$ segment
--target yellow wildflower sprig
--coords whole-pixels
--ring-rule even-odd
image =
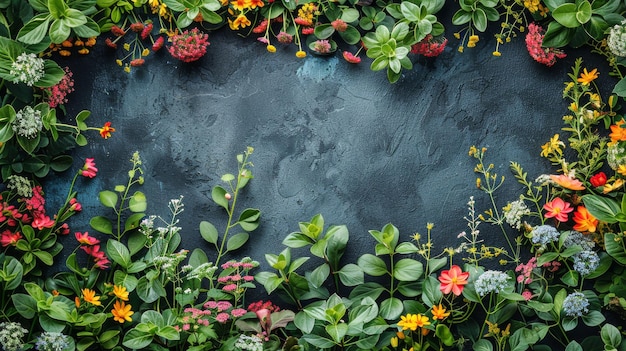
[[[500,32],[495,34],[494,36],[496,40],[496,47],[492,54],[497,57],[501,56],[500,46],[505,43],[509,43],[512,39],[517,37],[517,33],[523,33],[528,24],[525,11],[527,7],[525,7],[527,2],[535,2],[539,3],[539,0],[526,0],[523,7],[517,1],[509,3],[505,2],[501,2],[504,11],[499,15],[504,18],[500,26]]]

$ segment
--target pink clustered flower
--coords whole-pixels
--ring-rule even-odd
[[[98,170],[95,163],[93,158],[86,158],[84,165],[80,171],[79,169],[79,174],[85,177],[92,178],[96,176]]]
[[[68,67],[64,67],[65,74],[61,80],[55,85],[51,87],[45,88],[45,92],[47,96],[47,102],[50,108],[55,108],[68,102],[67,95],[74,91],[74,85],[73,74]]]
[[[276,312],[280,311],[280,307],[276,305],[275,305],[270,301],[264,301],[260,300],[249,304],[248,309],[248,311],[252,312],[256,312],[263,309],[268,310],[271,312]]]
[[[293,39],[293,35],[287,33],[283,31],[281,31],[276,37],[279,42],[283,44],[288,44],[292,43]]]
[[[527,301],[531,300],[533,296],[532,292],[530,290],[526,289],[521,293],[521,294],[523,298]]]
[[[515,272],[520,273],[517,277],[517,282],[520,283],[529,284],[533,282],[532,275],[533,270],[537,267],[536,261],[537,261],[536,257],[532,257],[526,264],[520,264],[515,268]]]
[[[313,43],[313,49],[317,52],[321,54],[326,54],[330,53],[332,47],[329,41],[327,40],[318,40]]]
[[[528,32],[525,39],[527,49],[531,57],[536,61],[549,67],[555,64],[557,59],[561,59],[566,57],[566,54],[561,50],[554,48],[542,48],[544,36],[544,29],[540,26],[532,22],[528,27]]]
[[[548,271],[553,273],[557,271],[560,268],[561,264],[561,263],[557,261],[550,261],[552,262],[547,262],[542,265],[542,268],[546,269]]]
[[[169,40],[172,44],[168,49],[169,53],[175,58],[185,62],[192,62],[197,60],[204,56],[210,43],[208,41],[208,35],[200,31],[196,28],[189,30],[185,30],[183,33],[171,36]]]
[[[448,41],[446,38],[440,39],[436,39],[429,33],[425,38],[411,47],[411,53],[415,54],[419,54],[428,57],[435,57],[440,55],[444,50],[446,46]]]
[[[331,26],[337,31],[340,32],[344,32],[347,30],[348,26],[348,24],[344,21],[341,19],[337,19],[331,22]]]
[[[179,323],[174,327],[179,331],[195,331],[200,328],[204,327],[208,327],[215,322],[222,324],[240,317],[249,312],[242,308],[234,308],[233,304],[229,301],[223,300],[218,301],[210,300],[202,305],[202,308],[191,307],[184,309],[183,313],[179,318]]]
[[[254,261],[249,258],[245,258],[240,261],[232,260],[220,265],[223,271],[216,281],[223,286],[221,288],[223,292],[229,293],[235,295],[242,294],[245,288],[249,287],[250,284],[245,284],[254,280],[253,276],[249,274],[250,270],[258,266],[258,262]]]

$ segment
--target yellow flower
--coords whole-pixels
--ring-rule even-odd
[[[606,194],[620,188],[624,185],[624,180],[620,179],[618,179],[612,184],[605,184],[603,189],[603,193]]]
[[[585,67],[582,72],[577,80],[577,81],[583,85],[588,85],[599,76],[599,72],[598,74],[596,67],[590,72],[589,73]]]
[[[116,63],[118,66],[122,66],[123,64],[122,60],[118,59],[117,58]]]
[[[477,35],[472,35],[469,37],[469,41],[472,42],[474,42],[475,43],[479,41],[479,36]]]
[[[127,287],[114,285],[113,290],[113,294],[119,299],[124,301],[128,301],[129,297],[129,293],[126,288]]]
[[[432,311],[434,321],[435,320],[442,320],[449,316],[451,312],[446,312],[446,309],[442,307],[442,304],[438,304],[440,305],[433,306],[431,311]]]
[[[132,322],[131,316],[135,313],[131,310],[132,306],[130,304],[126,305],[123,301],[116,301],[112,310],[111,311],[114,320],[120,323],[124,323],[125,321]]]
[[[461,53],[463,53],[464,49],[464,47],[463,46],[459,46],[458,48],[458,52]]]
[[[100,306],[101,304],[100,300],[100,296],[96,296],[96,292],[93,290],[89,289],[85,288],[87,289],[82,289],[82,298],[85,302],[90,303],[95,306]]]
[[[296,52],[296,57],[301,58],[302,58],[306,57],[306,52],[305,52],[301,50],[300,50]]]
[[[626,165],[622,164],[621,163],[618,167],[617,172],[618,173],[624,176],[626,176]]]
[[[267,45],[267,48],[266,46],[267,51],[271,53],[275,53],[276,52],[276,48],[275,46],[270,44],[271,45]]]
[[[498,51],[494,51],[492,54],[494,55],[492,56],[499,57],[501,56],[501,53]]]
[[[130,73],[131,69],[130,70],[130,66],[126,65],[124,68],[124,70],[126,73]]]
[[[396,337],[392,337],[390,340],[390,345],[395,348],[398,347],[398,338]]]
[[[418,327],[420,328],[425,326],[430,325],[429,318],[420,314],[408,314],[405,316],[401,316],[401,320],[396,324],[404,330],[408,330],[415,331]]]
[[[559,134],[555,134],[550,140],[550,141],[545,144],[541,146],[542,150],[541,154],[539,154],[543,157],[549,157],[549,155],[553,153],[559,156],[563,155],[562,154],[562,149],[560,148],[565,146],[564,142],[560,141],[559,138]]]
[[[144,56],[144,57],[149,55],[150,51],[148,48],[144,48],[144,50],[142,52],[142,56]]]
[[[127,51],[129,51],[130,47],[130,44],[128,43],[124,43],[123,48]]]

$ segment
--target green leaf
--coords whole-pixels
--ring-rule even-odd
[[[417,22],[421,19],[420,16],[420,6],[408,1],[402,1],[400,4],[400,8],[401,12],[405,19],[411,22]]]
[[[146,211],[147,207],[147,202],[145,194],[139,191],[136,191],[131,197],[129,201],[129,207],[130,211],[137,213]]]
[[[326,332],[330,335],[335,342],[339,344],[342,340],[346,334],[348,330],[348,325],[345,323],[339,323],[335,325],[327,325],[325,328]]]
[[[240,214],[238,222],[242,229],[248,232],[255,230],[258,226],[261,212],[257,209],[249,208],[246,209]]]
[[[626,248],[623,237],[616,235],[612,233],[605,233],[604,240],[606,251],[610,256],[622,265],[626,265]]]
[[[315,242],[310,237],[303,233],[299,232],[292,232],[286,236],[282,243],[282,244],[291,248],[298,248],[313,244]]]
[[[225,189],[220,186],[214,186],[212,190],[212,198],[215,203],[220,206],[227,210],[228,210],[228,201],[225,196],[226,196],[227,192]]]
[[[577,341],[573,340],[566,346],[565,351],[583,351],[583,349],[582,347]]]
[[[400,281],[415,281],[421,278],[423,271],[423,265],[421,262],[408,258],[399,260],[394,266],[393,271],[393,277]]]
[[[310,273],[309,277],[309,281],[311,285],[315,288],[317,288],[321,287],[326,280],[330,274],[330,268],[328,264],[324,263],[316,268]]]
[[[216,245],[218,240],[218,232],[214,225],[207,221],[201,221],[199,227],[200,233],[203,239],[209,243]]]
[[[563,26],[557,22],[553,21],[548,24],[548,27],[544,36],[543,47],[553,47],[558,48],[566,46],[570,42],[571,38],[571,30]]]
[[[618,96],[623,98],[626,97],[626,77],[624,78],[622,78],[614,87],[612,93],[618,95]]]
[[[91,227],[95,230],[104,234],[107,234],[112,235],[113,226],[111,220],[105,217],[101,216],[98,216],[91,218],[89,223]]]
[[[485,12],[482,8],[476,8],[472,14],[472,21],[474,26],[478,31],[483,32],[487,29],[488,20],[487,22],[487,16]]]
[[[12,294],[11,297],[14,306],[18,313],[23,317],[27,319],[33,319],[36,314],[38,310],[37,305],[37,301],[32,297],[28,295],[24,294]]]
[[[37,44],[43,41],[48,31],[50,24],[51,18],[49,14],[44,13],[36,16],[32,18],[22,27],[18,33],[17,40],[26,44]]]
[[[156,335],[157,335],[166,339],[166,340],[170,340],[174,341],[176,340],[180,340],[180,333],[172,326],[166,326],[159,328],[156,333]]]
[[[354,22],[359,20],[359,11],[355,8],[344,8],[342,12],[341,19],[347,23],[349,23]]]
[[[566,3],[559,6],[552,11],[552,16],[558,23],[567,28],[575,28],[581,25],[577,18],[577,8],[576,4],[572,3]]]
[[[149,303],[154,302],[161,297],[166,297],[166,292],[159,280],[154,280],[150,281],[145,276],[140,278],[137,284],[137,294],[144,302]]]
[[[106,207],[111,208],[115,208],[117,204],[118,200],[118,195],[114,192],[107,190],[99,192],[99,199],[102,204]]]
[[[331,24],[327,23],[325,24],[321,24],[316,26],[314,30],[314,34],[317,38],[322,39],[328,39],[335,31]]]
[[[308,334],[301,337],[307,342],[320,349],[327,349],[332,347],[336,344],[332,340],[319,336],[311,334]]]
[[[605,345],[611,346],[611,347],[615,348],[619,347],[622,342],[622,337],[620,331],[616,327],[611,324],[605,324],[602,328],[600,334],[601,338]]]
[[[380,316],[388,320],[393,320],[398,319],[401,314],[402,314],[403,308],[402,300],[397,298],[391,297],[381,302],[380,307]]]
[[[351,263],[345,265],[337,272],[342,283],[346,286],[357,286],[364,283],[364,274],[361,268],[357,265]]]
[[[229,238],[226,245],[227,251],[233,251],[238,249],[244,245],[248,240],[249,238],[249,234],[245,232],[241,232],[234,235]]]
[[[61,19],[56,19],[51,23],[49,31],[49,35],[52,42],[56,44],[59,44],[68,39],[71,33],[71,28]]]
[[[23,276],[23,266],[18,260],[13,257],[8,256],[3,264],[2,270],[1,274],[3,279],[6,283],[5,288],[4,286],[5,291],[13,290],[20,286]]]
[[[613,223],[617,222],[616,215],[622,212],[620,206],[618,202],[612,199],[596,195],[587,194],[582,196],[583,202],[589,213],[599,220],[605,222],[609,223]]]
[[[603,314],[599,311],[595,310],[593,310],[588,313],[583,315],[581,318],[583,322],[586,326],[593,327],[597,326],[604,322],[606,319]]]
[[[480,339],[474,343],[473,346],[473,350],[476,351],[493,351],[493,346],[491,342],[489,340],[485,339]]]
[[[357,44],[361,39],[361,35],[359,31],[354,27],[352,25],[348,25],[345,31],[343,32],[339,32],[340,37],[348,44],[353,45]]]
[[[388,273],[387,267],[385,263],[382,259],[371,254],[365,254],[360,256],[358,260],[358,266],[367,274],[373,276],[381,276]]]
[[[151,344],[153,338],[152,334],[134,328],[129,330],[124,337],[122,344],[129,349],[133,349],[137,350],[147,348],[147,346]]]
[[[447,346],[451,346],[454,344],[455,340],[454,336],[446,324],[437,324],[436,329],[435,335],[440,339],[443,344]]]
[[[34,251],[32,252],[40,261],[48,266],[52,266],[54,262],[53,257],[50,253],[46,251],[42,251],[38,250],[39,251]]]
[[[592,7],[590,3],[586,0],[582,0],[578,5],[575,17],[576,17],[576,19],[580,24],[584,24],[588,22],[591,18],[592,14]]]
[[[40,134],[37,134],[37,136],[33,138],[27,138],[22,136],[18,134],[17,136],[17,140],[22,149],[26,152],[30,154],[32,154],[35,149],[38,145],[40,141]]]
[[[115,262],[125,269],[129,267],[132,262],[128,248],[120,242],[112,239],[107,240],[107,253],[110,258]]]

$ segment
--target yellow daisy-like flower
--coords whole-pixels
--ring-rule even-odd
[[[624,180],[620,179],[617,179],[616,181],[611,184],[608,183],[604,185],[603,192],[605,194],[611,192],[620,188],[624,185]]]
[[[559,158],[562,154],[562,150],[561,147],[565,146],[564,142],[559,140],[559,134],[555,134],[550,140],[550,141],[545,144],[541,146],[542,150],[541,154],[539,154],[543,157],[549,157],[549,155],[553,153],[559,156]]]
[[[581,73],[579,78],[576,80],[583,85],[588,85],[599,76],[599,72],[598,74],[596,67],[590,72],[588,72],[586,68],[584,68],[582,73]]]
[[[113,294],[119,299],[124,301],[128,301],[129,299],[129,293],[126,288],[127,287],[114,285],[113,290]]]
[[[96,296],[96,292],[93,290],[85,288],[87,289],[81,289],[82,295],[82,299],[86,302],[91,304],[95,306],[100,306],[101,304],[100,300],[100,296]]]
[[[418,327],[420,328],[425,326],[430,325],[429,318],[426,316],[419,314],[408,314],[405,316],[401,316],[401,320],[396,324],[404,330],[408,330],[415,331]]]
[[[435,305],[433,306],[431,311],[433,315],[433,319],[436,320],[442,320],[449,316],[451,312],[446,312],[446,309],[442,307],[442,304],[438,304],[440,305]]]
[[[111,311],[114,320],[120,323],[124,323],[125,321],[132,322],[131,316],[135,313],[131,310],[132,306],[130,304],[126,305],[123,301],[116,301],[112,310]]]

